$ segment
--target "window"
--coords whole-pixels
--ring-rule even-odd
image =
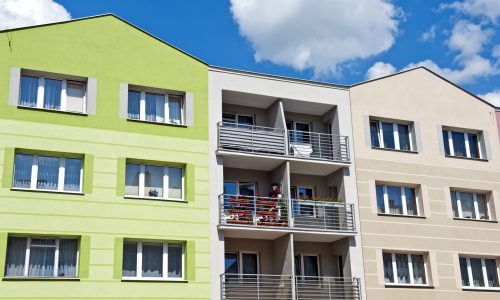
[[[316,280],[319,275],[319,257],[316,255],[305,255],[302,254],[294,256],[295,270],[295,275],[298,277],[302,277],[302,279],[306,279]]]
[[[16,153],[14,163],[13,188],[66,192],[81,192],[83,172],[81,158],[76,158],[53,156],[30,154]]]
[[[382,148],[398,150],[405,151],[415,151],[412,139],[412,126],[409,124],[405,124],[389,122],[384,122],[376,120],[371,120],[370,124],[371,146],[377,148]]]
[[[292,132],[289,132],[290,143],[303,143],[307,144],[311,143],[311,124],[307,123],[299,122],[287,121],[286,124],[287,130]]]
[[[63,79],[22,75],[20,82],[20,87],[19,106],[32,107],[54,110],[81,113],[85,113],[86,105],[86,83],[84,82],[74,81]]]
[[[227,125],[233,124],[239,127],[247,127],[255,125],[255,123],[254,116],[250,115],[237,114],[229,113],[223,113],[222,116],[222,122],[226,124]]]
[[[125,241],[123,247],[122,279],[148,279],[183,280],[184,276],[184,249],[183,244],[177,243],[151,242],[143,241]]]
[[[139,91],[130,90],[128,93],[128,119],[147,121],[151,122],[172,124],[179,125],[184,124],[184,114],[183,99],[180,95],[162,94]]]
[[[294,216],[301,217],[316,217],[318,213],[318,208],[316,204],[312,201],[307,200],[314,200],[314,189],[310,187],[301,187],[291,186],[291,192],[293,212]]]
[[[445,151],[446,156],[452,156],[468,158],[474,158],[479,159],[483,158],[481,153],[482,149],[480,139],[480,133],[463,132],[444,129],[442,131],[443,136],[443,140]]]
[[[179,167],[173,167],[146,165],[142,164],[126,163],[126,176],[125,195],[128,196],[169,199],[183,200],[184,178],[183,169]]]
[[[251,196],[256,196],[256,185],[255,183],[247,182],[225,181],[224,182],[224,195],[228,195],[228,196],[232,195]]]
[[[477,258],[461,257],[459,259],[462,283],[462,287],[475,288],[498,288],[500,287],[499,283],[498,266],[496,259],[481,258]]]
[[[490,220],[489,213],[488,203],[487,199],[487,195],[482,193],[463,192],[455,191],[451,191],[452,206],[455,219],[456,218],[472,219],[481,220]]]
[[[406,215],[411,216],[419,216],[418,200],[416,194],[415,188],[409,187],[394,186],[378,184],[376,186],[376,192],[378,212],[384,214]]]
[[[63,238],[29,237],[15,237],[9,236],[7,246],[7,253],[5,271],[5,277],[30,277],[34,278],[43,277],[77,277],[78,245],[78,239]]]
[[[427,285],[426,264],[423,255],[416,254],[396,253],[383,253],[383,262],[385,283],[389,285],[393,284],[402,285]]]

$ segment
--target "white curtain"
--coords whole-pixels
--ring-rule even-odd
[[[128,94],[128,118],[131,119],[140,119],[140,92],[133,91],[129,91]]]
[[[165,102],[165,96],[163,95],[148,93],[146,93],[146,120],[156,122],[164,122]]]
[[[414,283],[417,284],[426,284],[425,270],[424,259],[422,255],[411,255],[413,271],[414,279]]]
[[[493,259],[484,259],[487,274],[487,278],[489,286],[490,287],[499,287],[499,283],[498,279],[496,261]]]
[[[418,215],[417,207],[416,202],[415,190],[412,188],[405,188],[405,193],[407,210],[407,214],[410,215]]]
[[[168,170],[169,193],[168,198],[181,199],[182,197],[182,168],[176,168],[170,167]]]
[[[125,188],[125,194],[127,195],[131,195],[138,196],[139,194],[139,183],[140,165],[136,164],[126,164],[126,172],[125,179],[126,183]]]
[[[28,277],[47,277],[54,276],[55,246],[34,246],[32,245],[30,249],[30,253],[28,273]]]
[[[487,220],[489,219],[487,205],[486,195],[484,194],[478,194],[476,195],[477,199],[478,209],[479,215],[478,217],[483,220]]]
[[[15,155],[14,170],[14,177],[13,186],[20,188],[30,188],[32,171],[33,155],[17,154]]]
[[[459,193],[462,212],[463,218],[475,219],[476,217],[475,213],[473,195],[472,193],[461,192]]]
[[[61,80],[45,79],[44,92],[44,108],[50,109],[54,109],[59,110],[61,101],[62,82]]]
[[[81,159],[71,158],[66,158],[65,161],[65,171],[64,190],[67,191],[79,191],[80,189],[80,178],[82,163]]]
[[[26,238],[16,237],[9,237],[7,247],[7,253],[5,271],[5,276],[24,276],[24,264],[25,264],[27,240]]]
[[[472,271],[473,283],[474,287],[483,287],[485,286],[484,282],[484,278],[483,276],[481,259],[474,258],[470,258],[470,263]]]
[[[403,214],[402,202],[401,187],[391,186],[387,186],[387,190],[389,203],[390,213],[393,214]]]
[[[145,166],[145,196],[152,197],[163,197],[163,183],[164,167],[154,166]]]
[[[394,278],[392,262],[392,254],[388,253],[384,253],[383,256],[384,274],[385,282],[388,283],[394,283]]]
[[[168,277],[171,278],[181,278],[182,276],[182,245],[178,245],[172,244],[174,245],[168,245]]]
[[[136,277],[137,275],[136,271],[137,263],[137,243],[135,242],[125,242],[123,248],[123,255],[122,276],[125,277]]]
[[[37,189],[57,190],[58,185],[58,179],[60,159],[56,157],[38,156],[38,170],[37,185]]]
[[[460,257],[459,261],[460,265],[462,284],[462,286],[469,286],[470,284],[469,278],[468,275],[467,259],[462,257]]]
[[[163,271],[162,273],[163,257],[163,244],[142,244],[142,277],[162,277]]]
[[[36,106],[39,81],[38,77],[25,76],[21,76],[21,80],[20,85],[21,85],[20,94],[19,105],[23,106],[34,107]]]
[[[396,265],[397,269],[398,283],[403,283],[407,284],[410,283],[409,269],[408,260],[408,255],[406,254],[397,254],[395,255],[396,259]]]
[[[78,240],[74,239],[61,239],[59,243],[59,253],[58,272],[57,276],[66,277],[76,277],[77,256],[78,246]]]
[[[181,99],[177,97],[169,97],[168,108],[169,106],[169,122],[175,124],[181,124],[182,117],[181,116],[181,108],[182,106]]]

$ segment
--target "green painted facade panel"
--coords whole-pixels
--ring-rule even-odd
[[[156,39],[113,16],[103,16],[59,24],[12,31],[12,49],[5,43],[0,43],[0,174],[2,183],[0,189],[0,274],[4,273],[8,235],[69,236],[79,237],[78,281],[50,280],[0,280],[0,299],[208,299],[210,295],[208,133],[208,67],[201,62]],[[9,90],[10,74],[13,67],[71,75],[96,78],[97,82],[96,115],[80,115],[21,108],[9,104]],[[21,149],[47,153],[67,153],[78,154],[84,158],[82,194],[55,193],[11,190],[15,149]],[[119,117],[119,83],[124,83],[193,93],[194,97],[194,126],[174,126],[127,121]],[[124,239],[180,241],[185,245],[185,282],[127,282],[120,280]],[[125,164],[127,160],[182,165],[185,169],[185,202],[125,198]],[[7,39],[5,32],[0,34],[0,39]]]

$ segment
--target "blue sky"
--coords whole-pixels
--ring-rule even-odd
[[[141,0],[87,0],[83,1],[65,0],[55,0],[64,8],[56,9],[52,0],[36,0],[46,6],[31,9],[44,10],[45,19],[32,19],[36,23],[55,21],[65,9],[72,19],[106,13],[113,13],[176,46],[213,65],[273,74],[345,84],[350,84],[419,65],[425,65],[474,93],[484,96],[500,107],[500,45],[500,37],[497,33],[500,23],[500,0],[450,0],[444,1],[422,0],[245,0]],[[7,19],[5,10],[10,18],[14,13],[12,7],[20,7],[33,0],[0,0],[0,20]],[[13,19],[12,24],[0,24],[3,27],[15,27],[18,21]]]

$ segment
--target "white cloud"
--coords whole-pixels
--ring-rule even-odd
[[[342,63],[369,57],[387,51],[394,43],[398,30],[398,21],[403,13],[388,0],[315,0],[313,5],[309,0],[231,0],[231,10],[234,20],[239,26],[240,34],[249,40],[255,52],[254,56],[257,62],[266,60],[279,65],[290,66],[297,70],[312,68],[316,77],[339,74]]]
[[[473,56],[479,53],[483,50],[484,45],[489,42],[494,32],[490,29],[482,29],[480,25],[474,24],[467,21],[458,21],[454,26],[450,37],[448,41],[448,46],[452,51],[456,51],[460,52],[456,59],[467,59],[467,57]]]
[[[0,0],[0,29],[21,27],[68,20],[71,18],[69,12],[61,5],[51,0]]]
[[[423,33],[422,34],[420,39],[425,42],[426,41],[433,40],[436,36],[436,29],[437,29],[436,25],[432,25],[429,29],[429,30]]]
[[[482,95],[477,95],[481,98],[492,104],[497,107],[500,107],[500,90],[497,89],[493,91]]]
[[[500,17],[500,0],[465,0],[463,1],[456,1],[450,4],[445,4],[441,5],[441,8],[450,8],[454,9],[459,12],[472,16],[477,17],[482,17],[488,19],[495,24]]]
[[[491,53],[492,57],[493,57],[500,60],[500,45],[495,45],[492,50],[492,55]]]
[[[393,65],[379,61],[374,64],[370,67],[366,73],[366,79],[370,80],[371,79],[378,78],[392,74],[396,72],[396,68]]]

